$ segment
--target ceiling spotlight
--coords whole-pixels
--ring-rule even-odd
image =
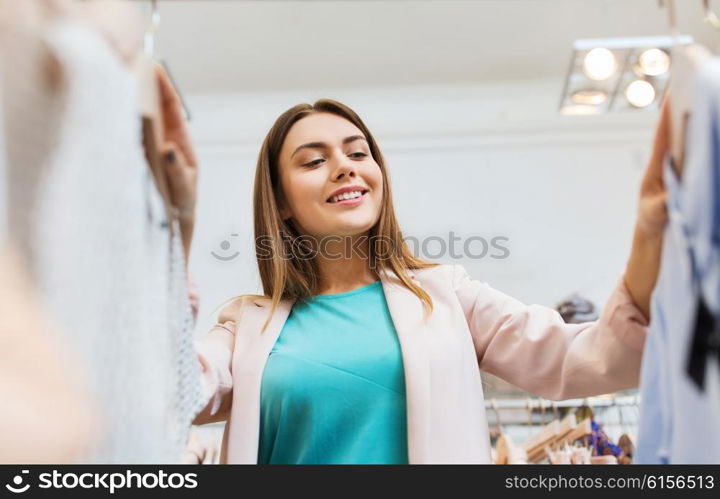
[[[619,112],[643,112],[657,110],[668,87],[672,70],[672,46],[683,46],[694,43],[693,38],[687,35],[649,37],[579,39],[574,41],[572,54],[566,75],[559,105],[560,113],[566,115],[594,115]]]
[[[641,108],[649,106],[655,99],[656,95],[654,87],[646,81],[642,80],[635,80],[628,86],[625,92],[626,97],[629,103],[635,107]]]
[[[575,104],[586,105],[599,105],[606,101],[607,97],[607,92],[600,90],[580,90],[575,92],[571,95],[571,99]]]
[[[588,78],[599,81],[608,79],[617,71],[617,61],[613,53],[606,48],[594,48],[588,52],[584,59],[583,65],[583,69]]]
[[[638,64],[640,69],[645,75],[652,76],[662,75],[668,71],[670,66],[670,59],[668,55],[665,51],[655,48],[644,50],[638,59]]]

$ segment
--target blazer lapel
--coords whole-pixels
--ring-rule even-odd
[[[281,300],[266,330],[261,333],[262,327],[266,320],[271,307],[271,299],[259,297],[251,299],[244,309],[241,320],[242,332],[236,335],[232,367],[234,388],[232,405],[234,409],[231,413],[232,423],[227,425],[229,429],[227,441],[240,444],[227,449],[229,462],[253,464],[257,463],[260,423],[260,401],[262,376],[267,359],[287,319],[292,307],[292,301]]]
[[[386,275],[380,275],[387,303],[400,343],[405,373],[409,460],[411,464],[428,463],[431,455],[430,440],[431,425],[430,416],[431,392],[430,363],[427,336],[428,332],[423,320],[423,304],[414,293],[405,287],[393,271],[386,271]],[[414,271],[409,271],[413,280],[417,283]]]

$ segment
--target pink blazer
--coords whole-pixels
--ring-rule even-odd
[[[646,328],[645,318],[633,303],[621,279],[597,322],[569,325],[552,309],[536,305],[526,305],[480,281],[472,279],[461,265],[442,265],[433,268],[411,271],[411,276],[432,298],[435,310],[425,323],[421,301],[402,285],[394,273],[389,272],[380,278],[401,347],[406,381],[409,463],[491,463],[489,435],[480,372],[484,370],[532,393],[553,400],[596,395],[637,386]],[[283,300],[263,335],[260,331],[269,311],[270,299],[249,297],[240,297],[221,313],[220,322],[196,346],[208,403],[193,423],[198,424],[227,420],[223,441],[221,462],[256,464],[259,437],[261,378],[266,361],[293,304]],[[221,326],[227,320],[235,321],[235,328]]]

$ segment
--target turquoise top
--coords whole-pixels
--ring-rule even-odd
[[[315,296],[295,303],[264,368],[261,389],[261,413],[258,464],[408,464],[405,380],[400,346],[380,282],[376,282],[345,293]]]

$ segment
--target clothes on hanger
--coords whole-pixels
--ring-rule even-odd
[[[26,264],[9,239],[7,227],[7,178],[3,107],[0,105],[0,277],[0,379],[0,400],[13,402],[4,404],[0,415],[0,464],[19,463],[31,464],[46,463],[75,463],[88,449],[98,431],[97,413],[90,397],[84,389],[81,374],[73,365],[69,356],[61,355],[64,350],[55,333],[55,327],[39,305],[37,297],[31,285]],[[31,444],[37,441],[44,442],[40,448]],[[0,76],[4,71],[0,65]]]
[[[501,433],[496,442],[495,448],[496,454],[495,464],[528,464],[528,457],[526,451],[522,447],[515,444],[510,436],[504,433]]]
[[[3,73],[3,98],[8,155],[11,234],[22,243],[23,252],[29,256],[31,274],[43,304],[61,329],[65,342],[80,360],[99,406],[105,431],[99,445],[82,461],[106,463],[176,463],[186,443],[190,423],[201,403],[198,367],[192,345],[193,318],[187,288],[184,257],[177,229],[171,239],[165,206],[156,189],[142,151],[136,80],[104,38],[85,22],[64,15],[17,27],[4,37],[1,56],[5,66],[13,69]]]
[[[4,239],[0,240],[0,342],[0,398],[3,402],[0,414],[0,464],[21,463],[25,464],[76,463],[87,453],[99,431],[98,410],[86,388],[87,378],[73,361],[72,352],[63,345],[56,325],[42,308],[28,277],[25,262],[14,248]]]
[[[592,451],[592,455],[597,456],[612,455],[618,458],[622,456],[623,452],[618,445],[612,442],[599,424],[594,420],[591,421],[592,432],[589,438],[589,444]]]
[[[720,463],[720,434],[717,430],[717,416],[720,412],[720,363],[711,349],[707,349],[698,357],[693,357],[692,347],[697,325],[716,322],[720,312],[720,150],[720,59],[712,58],[698,69],[694,85],[695,103],[688,123],[685,158],[682,181],[677,177],[669,156],[664,167],[664,181],[668,194],[669,221],[664,236],[661,266],[651,305],[652,321],[645,348],[641,377],[641,405],[636,463]],[[697,374],[703,376],[702,388],[697,382],[697,376],[688,374],[689,358],[694,366],[702,361],[705,365]],[[697,313],[702,311],[703,303],[708,313],[703,320]]]

